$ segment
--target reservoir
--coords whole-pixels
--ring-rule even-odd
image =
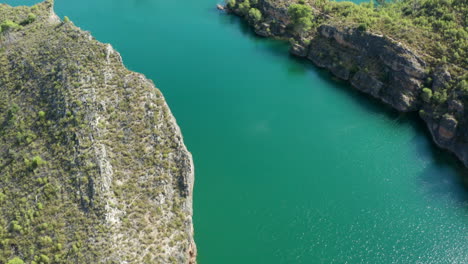
[[[182,130],[187,147],[193,154],[196,171],[194,198],[194,224],[199,264],[390,263],[468,263],[468,193],[463,184],[463,170],[454,157],[435,147],[425,127],[415,115],[398,113],[362,94],[309,63],[289,56],[287,43],[257,37],[236,17],[216,11],[217,0],[184,1],[180,0],[56,0],[55,9],[59,17],[67,16],[78,26],[91,32],[99,41],[109,43],[120,52],[127,67],[152,79],[165,96]],[[10,0],[6,3],[29,4],[28,0]]]

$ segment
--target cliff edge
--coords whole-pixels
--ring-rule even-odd
[[[31,7],[11,7],[0,3],[0,263],[195,263],[196,250],[193,238],[192,211],[192,192],[194,180],[194,169],[191,155],[186,148],[179,128],[162,95],[152,82],[142,75],[125,69],[119,54],[108,44],[99,43],[88,33],[76,27],[66,17],[63,22],[53,12],[53,1],[48,0]]]
[[[309,60],[319,67],[326,68],[335,76],[350,83],[355,88],[374,97],[401,112],[419,112],[420,117],[425,121],[437,145],[452,152],[468,167],[468,59],[468,36],[467,27],[468,7],[464,0],[407,0],[390,3],[383,1],[378,5],[372,1],[359,5],[349,2],[337,2],[325,0],[228,0],[226,10],[244,18],[259,36],[288,40],[291,44],[290,53]]]

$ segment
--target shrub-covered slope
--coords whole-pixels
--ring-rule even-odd
[[[32,7],[12,7],[0,4],[1,35],[0,40],[0,263],[107,263],[195,263],[195,247],[193,242],[192,209],[193,166],[191,156],[184,146],[180,131],[161,93],[143,75],[129,71],[123,66],[120,55],[109,45],[99,43],[89,34],[76,27],[67,19],[60,21],[53,11],[53,2],[49,0]]]

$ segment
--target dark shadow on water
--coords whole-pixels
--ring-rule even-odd
[[[318,72],[318,76],[327,82],[332,83],[331,87],[335,87],[348,95],[351,100],[355,100],[359,105],[369,112],[381,114],[390,120],[395,120],[399,125],[410,126],[419,134],[410,141],[417,156],[425,160],[431,161],[427,168],[419,175],[418,179],[420,182],[419,186],[429,186],[427,190],[431,196],[448,196],[455,201],[468,208],[468,171],[461,162],[451,153],[438,147],[433,141],[432,137],[423,120],[419,117],[417,113],[401,113],[373,97],[363,93],[355,89],[348,83],[336,78],[328,71],[317,67],[307,60],[290,55],[291,59],[311,70]]]
[[[283,57],[287,54],[289,46],[287,42],[279,40],[275,40],[261,37],[255,34],[252,29],[247,22],[236,16],[231,14],[224,13],[220,13],[219,17],[222,24],[238,28],[241,33],[243,38],[247,38],[255,43],[259,43],[262,44],[258,46],[258,51],[267,53],[275,56],[276,57]]]
[[[427,192],[436,196],[447,195],[452,199],[459,203],[464,207],[468,209],[468,170],[458,158],[453,154],[445,150],[440,148],[433,142],[432,137],[423,120],[416,116],[414,116],[411,121],[417,129],[417,131],[423,135],[422,137],[416,137],[411,141],[418,156],[423,157],[431,162],[424,171],[420,174],[418,179],[420,183],[427,187]]]
[[[340,80],[335,77],[327,70],[318,67],[308,60],[291,55],[288,53],[289,46],[287,42],[278,40],[274,40],[260,37],[256,35],[246,22],[235,16],[226,14],[222,19],[223,23],[238,27],[243,36],[256,42],[262,44],[258,46],[259,52],[267,52],[272,55],[284,57],[288,55],[290,60],[296,62],[288,65],[288,71],[295,74],[304,75],[313,72],[321,79],[325,82],[344,93],[367,111],[379,114],[390,120],[394,120],[398,124],[412,127],[418,134],[424,136],[415,136],[409,144],[413,144],[416,155],[424,160],[429,160],[430,164],[421,174],[418,179],[422,185],[429,186],[428,191],[431,195],[438,196],[448,196],[459,203],[468,208],[468,171],[460,161],[451,153],[436,146],[423,120],[419,118],[418,113],[400,113],[372,96],[363,93],[351,87],[348,82]]]
[[[419,186],[429,186],[427,192],[436,197],[447,196],[459,203],[468,208],[468,169],[451,153],[438,147],[433,141],[432,137],[423,120],[419,117],[417,113],[401,113],[375,98],[369,95],[363,93],[353,88],[350,84],[345,81],[339,80],[326,70],[317,67],[307,60],[290,55],[291,59],[311,70],[318,72],[318,76],[329,83],[334,83],[330,86],[336,88],[347,94],[351,100],[354,100],[367,111],[380,114],[391,120],[395,120],[399,125],[410,126],[419,134],[410,141],[417,156],[425,160],[431,161],[427,168],[419,175],[418,179],[420,182]]]

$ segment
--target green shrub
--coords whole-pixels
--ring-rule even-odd
[[[69,17],[67,16],[65,16],[63,22],[64,23],[69,23],[70,21]]]
[[[228,8],[233,9],[234,9],[236,5],[236,1],[234,0],[229,0],[227,3]]]
[[[27,18],[21,22],[21,25],[25,25],[33,23],[36,19],[36,15],[32,13],[29,13]]]
[[[10,230],[13,232],[21,232],[23,228],[21,227],[23,226],[19,225],[18,221],[12,221],[10,226]]]
[[[4,194],[4,193],[0,191],[0,203],[1,203],[6,200],[6,194]]]
[[[424,88],[422,89],[422,93],[421,95],[424,102],[429,103],[433,95],[432,90],[428,88]]]
[[[50,261],[49,257],[43,254],[41,254],[39,258],[39,261],[46,264],[49,263],[50,263]]]
[[[367,29],[368,27],[366,23],[362,23],[356,28],[360,31],[367,31]]]
[[[0,32],[5,32],[15,30],[20,28],[20,25],[10,20],[7,20],[0,24]]]
[[[310,6],[302,4],[293,4],[289,6],[288,10],[288,14],[292,21],[294,27],[297,32],[302,34],[303,33],[310,30],[312,28],[313,24],[313,18],[312,9]]]
[[[31,167],[34,169],[44,164],[45,164],[45,160],[44,162],[40,156],[37,156],[33,157],[33,158],[31,162]]]
[[[249,16],[253,21],[257,23],[261,21],[262,17],[262,15],[260,11],[261,10],[259,10],[255,8],[251,8],[249,11]]]
[[[47,114],[43,111],[39,111],[38,114],[39,118],[42,120],[44,120],[46,115]]]
[[[433,97],[436,103],[441,104],[447,101],[447,95],[446,90],[444,90],[440,92],[435,92],[433,95]]]
[[[247,15],[250,9],[250,1],[248,0],[243,0],[245,1],[239,4],[239,8],[241,12],[243,15]]]
[[[21,259],[17,257],[16,257],[12,259],[7,262],[7,264],[24,264],[24,261]]]
[[[468,93],[468,81],[466,80],[462,80],[460,83],[459,81],[458,88],[465,93]]]
[[[50,246],[52,243],[53,242],[51,237],[47,236],[43,236],[45,237],[41,237],[40,240],[40,244],[44,247]]]

